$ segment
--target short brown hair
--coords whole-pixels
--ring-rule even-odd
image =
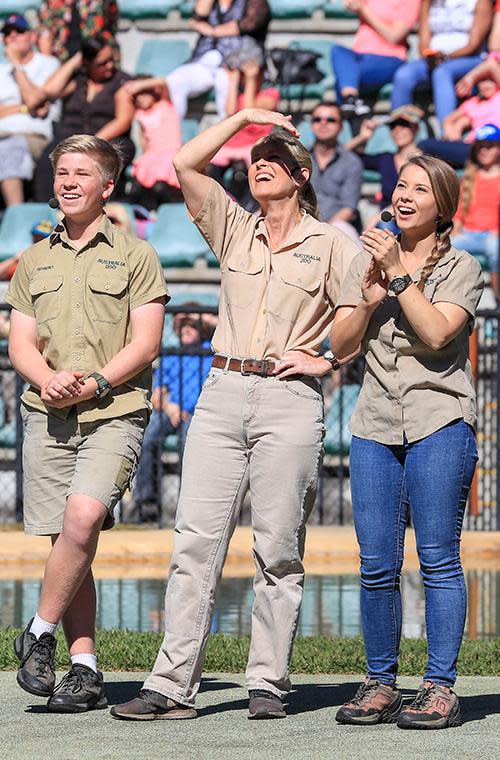
[[[50,159],[54,172],[61,156],[70,153],[81,153],[89,155],[95,160],[104,183],[112,180],[116,184],[124,164],[124,158],[120,149],[106,140],[95,136],[82,134],[69,137],[61,141],[50,154]]]

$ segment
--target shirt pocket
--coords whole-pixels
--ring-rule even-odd
[[[63,275],[52,275],[33,280],[29,284],[29,291],[31,296],[37,324],[42,324],[58,317],[61,309],[61,294],[63,282]]]
[[[226,300],[228,304],[241,308],[245,308],[249,306],[255,298],[256,295],[255,290],[258,279],[258,275],[262,273],[263,269],[263,265],[241,256],[234,256],[227,262],[227,268],[224,274],[223,287]]]
[[[279,274],[270,287],[268,301],[268,309],[272,314],[293,322],[303,319],[304,313],[318,298],[323,286],[323,279],[316,274],[308,276],[306,273],[292,274]]]
[[[94,275],[88,279],[88,286],[90,291],[89,298],[89,313],[96,322],[100,322],[112,324],[116,324],[122,320],[127,302],[128,286],[128,279],[121,277],[99,277]]]

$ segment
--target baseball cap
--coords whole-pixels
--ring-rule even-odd
[[[22,32],[30,30],[30,26],[26,18],[19,14],[12,14],[7,17],[4,23],[1,31],[4,35],[6,31],[13,29]]]
[[[476,129],[474,141],[500,141],[500,128],[493,124],[486,124]]]

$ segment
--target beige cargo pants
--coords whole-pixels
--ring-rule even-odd
[[[212,369],[206,380],[189,429],[184,456],[182,482],[176,520],[173,553],[165,601],[165,636],[152,672],[143,686],[187,705],[192,705],[199,687],[214,607],[215,593],[245,491],[250,488],[255,572],[251,643],[246,678],[247,689],[266,689],[283,698],[290,689],[289,663],[302,595],[304,576],[303,559],[306,521],[315,500],[324,433],[322,393],[318,382],[312,378],[283,380]]]

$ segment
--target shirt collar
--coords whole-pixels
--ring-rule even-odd
[[[312,216],[303,210],[301,210],[302,218],[292,231],[284,243],[274,253],[280,252],[282,250],[301,243],[307,239],[314,236],[318,236],[326,234],[326,229]],[[268,236],[263,213],[256,216],[255,227],[256,236],[262,236],[268,241]]]
[[[114,227],[104,212],[98,227],[93,237],[87,243],[84,248],[89,248],[101,241],[105,241],[112,247],[114,243]],[[74,247],[68,235],[65,216],[63,217],[54,229],[49,238],[49,247],[51,248],[57,243],[63,243],[65,246],[73,248]]]

